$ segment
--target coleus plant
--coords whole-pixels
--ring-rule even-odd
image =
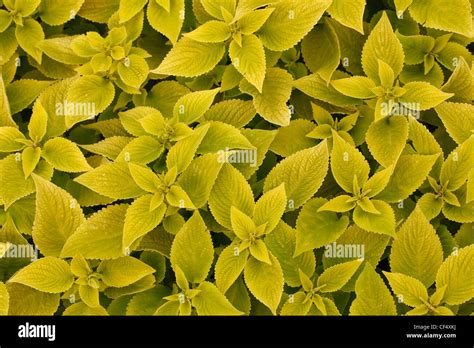
[[[367,1],[363,0],[147,0],[34,0],[2,0],[0,12],[0,314],[23,315],[471,315],[474,295],[474,130],[472,38],[472,1],[422,0]]]

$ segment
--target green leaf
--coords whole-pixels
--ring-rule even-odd
[[[417,189],[422,185],[433,167],[434,164],[439,157],[439,155],[423,155],[412,154],[408,155],[402,155],[398,160],[388,183],[384,190],[376,197],[389,203],[399,202],[406,199]]]
[[[225,294],[231,286],[237,279],[240,275],[244,269],[248,259],[249,255],[249,251],[247,250],[239,251],[238,247],[234,245],[229,245],[222,251],[217,260],[215,267],[215,276],[217,287]]]
[[[149,1],[147,11],[147,17],[150,24],[153,28],[165,36],[174,44],[176,44],[179,35],[184,21],[185,1],[183,0],[177,0],[175,1],[171,1],[169,11],[160,6],[154,1]]]
[[[453,4],[448,0],[428,0],[426,1],[414,1],[410,8],[410,14],[414,20],[426,27],[455,32],[467,36],[472,36],[471,2],[467,0],[461,0]]]
[[[131,54],[118,64],[117,70],[119,75],[122,82],[128,86],[138,89],[144,83],[148,76],[149,68],[147,63],[144,58],[136,54]]]
[[[78,227],[76,231],[69,237],[64,246],[60,256],[63,257],[72,257],[80,253],[84,258],[91,259],[111,259],[123,256],[122,237],[123,233],[124,219],[128,205],[110,205],[88,217],[88,219]]]
[[[387,167],[396,162],[404,148],[407,140],[408,139],[409,127],[406,117],[402,116],[393,116],[381,119],[371,124],[366,134],[366,141],[369,149],[374,158],[383,166]]]
[[[414,307],[420,306],[424,304],[423,300],[424,301],[428,301],[428,294],[425,286],[418,280],[410,276],[399,273],[395,273],[383,272],[387,278],[389,282],[393,292],[397,295],[399,302]]]
[[[219,92],[219,89],[216,89],[194,92],[185,95],[178,100],[175,105],[173,111],[173,115],[181,122],[188,124],[190,124],[198,120],[208,111],[212,104],[216,96]]]
[[[303,40],[301,46],[301,51],[306,65],[312,73],[319,73],[322,78],[328,83],[331,79],[332,75],[340,63],[340,52],[338,39],[334,30],[328,22],[326,22],[321,25],[316,26]]]
[[[330,15],[335,19],[342,24],[359,32],[362,34],[364,33],[363,26],[363,17],[366,4],[366,0],[335,0],[327,10]]]
[[[207,13],[214,17],[218,19],[224,19],[222,13],[222,8],[229,12],[230,14],[234,14],[235,13],[236,5],[237,0],[201,0],[201,3]]]
[[[331,85],[339,92],[343,94],[354,98],[363,99],[369,99],[375,97],[375,95],[372,90],[376,87],[375,83],[372,79],[362,76],[352,76],[354,77],[345,78],[331,81]]]
[[[23,268],[9,279],[9,282],[19,283],[33,288],[40,291],[50,293],[60,293],[66,291],[72,286],[74,278],[69,266],[66,262],[57,258],[48,256],[38,260]]]
[[[314,271],[316,263],[316,260],[312,251],[304,252],[297,256],[294,256],[297,239],[297,232],[285,223],[281,221],[274,230],[274,231],[265,238],[265,243],[272,254],[279,260],[283,273],[285,281],[289,286],[295,287],[301,285],[299,274],[299,270],[301,270],[308,275],[312,275]]]
[[[455,140],[457,144],[461,144],[465,141],[472,135],[472,131],[474,128],[474,106],[469,104],[454,103],[446,102],[434,108],[442,121],[449,135]]]
[[[378,60],[380,59],[391,67],[394,72],[394,76],[398,76],[402,70],[404,59],[403,47],[394,32],[386,13],[383,14],[379,21],[370,34],[364,46],[362,56],[362,64],[365,74],[376,82],[380,82],[378,70]]]
[[[353,192],[354,177],[357,181],[357,184],[361,187],[367,182],[369,175],[370,169],[369,165],[362,154],[352,145],[348,143],[335,132],[333,132],[333,147],[331,155],[331,170],[335,180],[346,192],[350,193],[359,194],[359,192]]]
[[[314,123],[308,120],[297,119],[290,122],[288,126],[279,128],[274,140],[271,144],[270,150],[275,153],[283,157],[287,157],[301,150],[317,145],[317,141],[310,139],[312,132],[315,128]]]
[[[140,197],[133,202],[127,210],[124,227],[123,238],[123,244],[124,248],[130,247],[133,242],[153,229],[160,224],[165,214],[166,207],[163,203],[157,208],[151,211],[150,210],[150,206],[153,195],[146,195]]]
[[[317,146],[300,151],[288,157],[275,166],[266,177],[264,185],[264,192],[267,192],[283,183],[285,184],[285,189],[288,202],[287,208],[290,210],[296,209],[301,206],[318,191],[326,175],[328,166],[328,156],[327,143],[324,141]]]
[[[254,212],[254,199],[252,191],[249,185],[242,174],[236,169],[229,164],[224,164],[213,186],[209,199],[209,206],[212,213],[217,222],[228,229],[232,229],[231,218],[231,207],[235,207],[245,214],[250,215]]]
[[[390,258],[391,271],[397,273],[402,273],[413,277],[419,280],[428,287],[433,283],[438,269],[443,261],[443,252],[441,244],[436,232],[432,226],[419,208],[415,209],[401,227],[397,233],[397,237],[393,243]]]
[[[474,137],[472,136],[453,150],[449,155],[445,161],[441,169],[440,181],[443,186],[446,185],[447,190],[454,191],[462,186],[465,182],[468,176],[470,170],[474,165]]]
[[[265,80],[263,83],[262,92],[260,92],[251,84],[244,79],[240,84],[240,88],[242,92],[252,95],[255,109],[266,120],[271,123],[282,126],[287,126],[290,121],[291,113],[286,103],[287,103],[290,98],[292,89],[292,76],[284,70],[277,68],[271,68],[267,70]]]
[[[68,193],[64,190],[37,175],[33,175],[36,188],[36,210],[32,234],[35,243],[44,255],[49,256],[59,256],[66,241],[85,220],[82,210],[76,200]]]
[[[176,236],[173,242],[170,259],[173,267],[178,266],[184,273],[188,281],[192,283],[200,283],[206,278],[210,270],[214,255],[214,251],[210,233],[207,228],[198,212],[195,212],[192,216],[181,229]]]
[[[225,52],[225,45],[222,43],[203,43],[189,39],[184,37],[176,44],[166,56],[158,68],[150,72],[154,73],[190,77],[198,76],[206,73],[213,69],[222,58]]]
[[[42,60],[42,51],[38,47],[38,43],[45,39],[45,35],[41,26],[38,22],[31,18],[27,18],[23,20],[23,26],[16,26],[15,34],[18,41],[19,46],[31,56],[40,64]]]
[[[261,262],[252,257],[248,260],[244,270],[244,277],[246,285],[254,296],[261,302],[270,309],[273,314],[276,315],[276,311],[281,299],[283,291],[284,279],[282,270],[277,258],[270,253],[271,265],[263,262]]]
[[[140,187],[136,185],[130,173],[127,163],[123,162],[117,162],[115,163],[102,165],[74,179],[77,182],[102,195],[116,199],[125,199],[137,197],[145,193]]]
[[[55,169],[67,172],[81,172],[90,170],[92,168],[87,162],[84,156],[76,144],[67,139],[58,137],[49,140],[45,143],[42,149],[42,157],[46,159]]]
[[[421,110],[421,111],[430,109],[437,106],[446,100],[453,96],[453,94],[444,92],[438,89],[430,84],[426,82],[411,82],[404,85],[403,88],[407,91],[404,95],[399,98],[400,102],[408,105],[415,104],[417,105],[416,109]]]
[[[197,151],[199,153],[218,153],[219,158],[217,160],[222,163],[227,162],[232,163],[239,162],[238,156],[236,155],[237,159],[234,162],[231,155],[233,153],[231,149],[243,149],[247,151],[236,151],[243,156],[245,154],[249,155],[253,151],[257,151],[254,147],[244,135],[236,128],[228,124],[217,121],[211,121],[209,124],[209,128]],[[244,162],[245,158],[239,160],[240,162]]]
[[[271,5],[275,9],[258,33],[265,47],[273,51],[284,51],[294,46],[305,36],[310,32],[313,27],[319,20],[322,16],[324,12],[330,5],[332,1],[324,0],[319,0],[316,2],[308,3],[295,0],[283,0]]]
[[[229,49],[229,54],[232,60],[234,66],[245,78],[245,79],[257,89],[259,93],[262,93],[266,70],[265,52],[261,41],[256,35],[251,34],[243,36],[240,45],[234,40],[231,43]]]
[[[298,292],[292,295],[293,297],[291,302],[290,300],[286,301],[282,308],[280,315],[283,316],[288,316],[292,315],[297,316],[307,315],[311,308],[313,304],[311,301],[305,301],[306,295],[302,292]]]
[[[79,302],[74,304],[73,304],[67,308],[66,309],[63,313],[63,316],[107,316],[108,314],[106,310],[102,307],[101,306],[95,307],[93,308],[88,306],[83,302]]]
[[[229,301],[219,290],[216,286],[208,282],[202,282],[197,289],[201,291],[192,299],[192,304],[196,309],[197,314],[207,316],[220,315],[218,316],[226,315],[224,316],[233,315],[239,315],[244,314],[235,308]]]
[[[146,276],[155,272],[155,269],[154,269],[145,263],[131,256],[125,256],[110,260],[103,260],[97,269],[97,272],[101,274],[102,280],[107,286],[116,287],[124,287],[134,283]]]
[[[320,291],[324,293],[330,292],[334,292],[342,288],[351,278],[355,273],[361,264],[363,260],[355,260],[343,263],[327,268],[319,277],[317,282],[317,286],[320,287]]]
[[[397,315],[397,313],[393,297],[380,276],[370,264],[366,263],[362,272],[356,282],[355,292],[356,294],[356,298],[352,303],[350,309],[350,315]]]
[[[314,198],[306,203],[303,207],[298,217],[296,224],[296,241],[295,256],[299,255],[303,252],[319,248],[338,239],[343,234],[347,227],[350,220],[345,216],[338,218],[337,214],[333,212],[319,211],[319,209],[328,201],[323,198]]]
[[[379,200],[372,200],[373,206],[374,204],[376,210],[378,210],[381,214],[377,214],[369,213],[364,211],[358,206],[354,209],[353,218],[354,222],[360,227],[368,231],[376,233],[385,234],[390,236],[395,237],[395,216],[393,210],[389,204],[383,201]]]
[[[46,111],[40,102],[36,102],[33,108],[33,112],[28,125],[28,129],[30,137],[35,143],[39,143],[43,138],[46,133],[47,129],[47,125],[48,117]]]
[[[474,297],[474,278],[472,272],[474,261],[474,245],[470,245],[461,249],[460,249],[447,258],[440,267],[436,276],[436,287],[439,288],[447,286],[443,299],[447,304],[455,305],[463,303],[468,301]]]
[[[115,89],[113,83],[104,78],[93,75],[86,75],[88,76],[83,76],[74,81],[67,92],[67,102],[78,106],[83,105],[87,105],[87,108],[82,108],[93,111],[91,113],[86,115],[80,114],[69,115],[75,120],[80,121],[84,119],[87,119],[103,112],[113,101],[115,94]]]

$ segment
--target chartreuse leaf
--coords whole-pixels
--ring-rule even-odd
[[[455,94],[450,93],[446,93],[440,90],[428,83],[424,82],[417,81],[415,82],[410,82],[404,85],[405,92],[399,99],[400,102],[408,105],[412,104],[417,105],[415,109],[422,110],[427,110],[437,106],[454,95]]]
[[[166,159],[166,163],[168,168],[176,167],[178,172],[179,173],[183,172],[191,163],[198,148],[205,136],[210,126],[208,123],[202,126],[194,129],[191,135],[177,142],[169,151]]]
[[[472,272],[474,261],[474,245],[470,245],[456,251],[447,258],[440,267],[436,276],[436,286],[438,289],[446,285],[446,289],[442,301],[452,305],[460,304],[468,301],[474,297],[474,278]]]
[[[404,61],[403,47],[394,32],[386,13],[383,13],[379,21],[370,34],[364,46],[362,54],[362,64],[365,74],[376,82],[380,82],[379,75],[379,65],[378,60],[381,60],[390,66],[394,72],[394,76],[398,76],[402,70]]]
[[[66,291],[72,286],[74,278],[68,263],[63,260],[53,257],[48,256],[38,260],[23,268],[10,278],[9,282],[19,283],[33,288],[40,291],[50,293],[60,293]]]
[[[442,121],[449,135],[455,140],[457,144],[461,144],[471,136],[474,129],[474,106],[470,104],[466,104],[446,102],[434,108]]]
[[[87,259],[111,259],[123,256],[122,239],[125,213],[129,205],[110,205],[94,214],[89,217],[85,222],[81,224],[73,234],[69,237],[64,246],[61,253],[60,257],[72,257],[80,253]]]
[[[125,60],[120,62],[117,69],[119,75],[121,80],[125,85],[138,89],[145,81],[148,75],[149,69],[148,65],[144,58],[136,54],[130,54]]]
[[[192,299],[192,304],[196,309],[197,315],[239,315],[244,314],[235,308],[229,301],[219,290],[216,286],[211,283],[207,282],[202,282],[197,289],[201,291]]]
[[[327,10],[330,15],[335,19],[342,24],[359,32],[362,34],[364,33],[363,26],[363,17],[366,4],[366,0],[358,0],[354,1],[348,0],[335,0]]]
[[[218,153],[219,158],[217,160],[220,162],[227,162],[232,163],[241,161],[242,163],[249,159],[237,160],[238,155],[232,156],[233,152],[228,150],[235,149],[245,149],[248,151],[236,152],[239,154],[246,154],[255,153],[256,150],[247,138],[236,128],[228,124],[217,121],[211,121],[209,124],[209,128],[197,151],[199,153]],[[237,157],[234,162],[234,157]]]
[[[354,177],[357,181],[357,184],[361,187],[367,182],[369,175],[370,169],[369,165],[362,154],[352,145],[348,143],[335,132],[333,132],[333,147],[331,155],[331,171],[336,181],[345,191],[350,193],[359,194],[359,192],[353,192]]]
[[[184,37],[176,44],[166,56],[158,68],[150,72],[154,73],[165,74],[178,76],[193,77],[201,75],[206,73],[213,69],[222,58],[225,52],[225,43],[203,43]]]
[[[166,205],[162,204],[153,210],[150,209],[153,195],[145,195],[136,199],[127,210],[125,218],[123,237],[123,247],[125,248],[129,247],[133,242],[153,229],[162,221],[166,211]]]
[[[59,256],[64,245],[67,240],[85,220],[82,210],[76,200],[68,193],[59,187],[37,175],[33,175],[36,188],[36,204],[35,217],[32,234],[35,243],[44,255],[49,256]]]
[[[46,133],[47,128],[48,116],[46,111],[42,105],[40,101],[35,103],[33,108],[33,112],[28,125],[29,136],[35,143],[39,143],[43,138]]]
[[[93,307],[93,308],[88,306],[83,302],[79,302],[73,304],[67,308],[66,309],[63,313],[64,316],[105,316],[109,315],[105,308],[101,307],[103,306]]]
[[[392,296],[382,279],[377,273],[374,268],[370,263],[366,263],[356,282],[355,288],[356,298],[352,303],[350,309],[350,315],[396,315],[397,313],[394,301]]]
[[[326,9],[331,5],[331,1],[327,0],[319,0],[315,2],[308,3],[295,0],[285,0],[272,4],[271,7],[275,9],[269,18],[258,32],[258,34],[265,47],[273,51],[284,51],[296,45],[313,27],[321,17]]]
[[[235,0],[201,0],[201,3],[207,13],[212,16],[218,19],[224,19],[222,13],[222,9],[224,9],[231,14],[235,14],[236,5],[237,1]]]
[[[397,273],[402,273],[413,277],[419,280],[428,287],[433,283],[438,269],[443,261],[443,252],[441,243],[434,229],[422,212],[419,208],[415,209],[401,227],[397,233],[397,237],[393,243],[390,258],[391,271]]]
[[[124,287],[134,283],[144,277],[155,272],[155,269],[154,269],[145,263],[131,256],[124,256],[115,259],[102,261],[97,270],[101,275],[101,279],[107,286],[116,287]]]
[[[340,52],[338,40],[336,33],[327,20],[326,22],[315,27],[302,41],[302,51],[303,57],[308,68],[314,73],[319,73],[324,80],[328,82],[330,81],[332,75],[340,63]]]
[[[264,185],[264,193],[284,183],[285,187],[286,196],[288,200],[287,209],[292,210],[301,206],[318,191],[326,175],[328,167],[328,153],[326,140],[316,146],[308,149],[302,150],[286,158],[273,168],[267,176]]]
[[[395,237],[395,217],[394,212],[391,206],[387,203],[383,201],[379,200],[371,200],[372,204],[379,213],[371,213],[363,210],[359,204],[354,210],[353,217],[354,222],[361,228],[371,232],[383,234]]]
[[[88,114],[84,114],[84,112],[78,114],[68,115],[79,121],[90,118],[104,111],[113,101],[115,94],[115,89],[112,83],[106,79],[95,75],[86,75],[88,76],[83,76],[74,81],[67,92],[67,102],[78,106],[83,105],[88,107],[80,109],[82,110],[93,111]]]
[[[68,0],[64,1],[60,0],[46,0],[41,2],[39,6],[39,14],[43,22],[47,23],[49,25],[54,26],[63,24],[73,19],[83,4],[85,0]]]
[[[132,177],[127,162],[117,162],[114,163],[102,165],[74,179],[77,182],[102,195],[116,199],[125,199],[137,197],[145,193],[135,182]]]
[[[471,169],[474,165],[474,136],[471,137],[458,146],[454,151],[452,151],[445,161],[441,169],[440,181],[443,186],[446,185],[446,189],[453,191],[461,187],[465,182]]]
[[[255,205],[253,215],[253,220],[257,226],[265,224],[265,232],[263,233],[268,233],[272,232],[279,222],[285,210],[287,203],[287,199],[285,191],[285,187],[284,182],[277,187],[267,192],[259,198]]]
[[[305,301],[306,297],[305,293],[301,292],[296,292],[298,293],[292,294],[292,301],[286,301],[282,308],[280,315],[285,316],[292,316],[290,315],[298,316],[307,315],[311,308],[313,304],[311,301]]]
[[[3,126],[5,127],[0,127],[0,152],[14,152],[23,149],[25,145],[20,142],[16,141],[17,139],[21,140],[25,140],[25,136],[17,128],[8,126]]]
[[[178,266],[183,272],[189,282],[194,283],[200,283],[207,277],[214,257],[214,250],[210,234],[199,213],[195,212],[192,216],[181,229],[176,236],[173,242],[170,259],[173,267]]]
[[[472,23],[471,12],[472,10],[470,1],[466,0],[461,0],[453,4],[450,3],[449,0],[428,0],[426,1],[413,1],[413,4],[409,7],[410,13],[414,20],[426,27],[450,31],[467,36],[472,36]],[[446,11],[440,11],[440,9],[446,9]]]
[[[208,111],[212,104],[215,98],[219,91],[219,89],[212,89],[214,90],[200,91],[187,94],[180,98],[176,103],[173,110],[173,115],[181,122],[188,124],[190,124],[198,120]]]
[[[394,167],[393,172],[387,185],[383,191],[376,197],[389,203],[398,202],[408,198],[425,180],[433,167],[434,164],[439,157],[439,155],[424,155],[411,154],[400,156]]]
[[[147,0],[133,0],[129,1],[125,0],[120,0],[119,9],[119,15],[120,23],[123,23],[128,21],[141,11],[147,3]]]
[[[187,37],[200,42],[214,43],[223,42],[227,40],[231,35],[231,31],[227,23],[215,20],[210,20],[197,28],[193,31],[185,34]]]
[[[324,293],[337,291],[345,285],[355,273],[361,264],[363,260],[355,260],[343,263],[327,268],[319,277],[317,283],[317,287],[321,289],[319,290]]]
[[[243,127],[250,122],[255,115],[256,111],[251,101],[245,101],[238,99],[230,99],[214,104],[204,115],[204,120],[215,121],[219,121],[224,123],[229,124],[237,128]]]
[[[217,287],[225,294],[228,290],[237,279],[240,275],[246,266],[249,255],[249,251],[247,249],[240,252],[237,246],[233,245],[229,245],[222,251],[217,260],[215,267],[215,276]]]
[[[39,81],[31,79],[22,79],[14,81],[6,87],[6,92],[9,100],[11,113],[16,114],[21,111],[28,107],[37,97],[40,93],[48,87],[52,83],[49,81]]]
[[[296,244],[296,231],[292,228],[282,221],[281,220],[272,233],[265,237],[265,243],[270,251],[279,261],[284,275],[285,283],[291,286],[297,286],[301,285],[299,275],[299,270],[302,270],[305,274],[312,275],[316,264],[316,260],[312,251],[305,252],[298,256],[294,256]]]
[[[280,302],[283,291],[284,279],[282,269],[278,260],[273,254],[269,253],[271,264],[259,261],[252,257],[249,258],[244,269],[244,277],[246,285],[254,296],[261,302],[271,310],[274,315]]]
[[[370,151],[373,156],[379,163],[385,167],[387,167],[396,162],[404,148],[408,138],[409,126],[405,116],[394,116],[392,117],[386,117],[371,124],[366,134],[366,141]]]
[[[9,304],[8,315],[46,315],[51,316],[57,311],[60,299],[60,295],[55,293],[55,294],[39,291],[19,283],[13,282],[8,282],[6,285],[9,296]]]
[[[84,156],[77,145],[67,139],[60,137],[49,139],[43,146],[41,155],[56,169],[67,172],[81,172],[90,170],[92,168],[87,162]]]
[[[43,41],[45,37],[44,31],[41,26],[38,22],[31,18],[23,19],[23,26],[16,26],[15,33],[19,46],[31,56],[39,63],[41,64],[42,58],[42,51],[37,47],[39,42]]]
[[[321,247],[338,239],[347,228],[349,220],[346,216],[339,218],[336,213],[328,211],[317,211],[328,201],[323,198],[314,198],[306,203],[303,207],[298,217],[296,224],[296,241],[295,256],[299,255],[304,252]]]
[[[0,282],[0,315],[5,316],[3,315],[8,315],[9,307],[9,294],[7,288],[3,282]]]
[[[277,68],[269,68],[266,73],[265,79],[260,93],[249,81],[243,80],[240,84],[240,88],[242,92],[253,96],[254,107],[261,116],[268,121],[274,124],[282,126],[286,126],[289,124],[291,115],[290,111],[286,103],[287,103],[290,98],[292,89],[291,85],[293,80],[291,75],[284,70]]]
[[[393,291],[397,296],[399,302],[406,304],[412,307],[417,307],[423,305],[428,299],[428,294],[426,288],[423,283],[416,279],[410,276],[399,273],[395,273],[383,272],[385,276],[386,276]]]
[[[262,92],[266,71],[266,64],[264,48],[261,41],[254,34],[243,36],[240,45],[234,40],[231,43],[229,49],[229,54],[232,60],[234,66],[246,79],[250,83],[257,89],[260,94]]]
[[[254,197],[250,186],[240,172],[231,165],[226,163],[223,166],[213,186],[209,199],[209,206],[212,213],[217,222],[228,229],[232,229],[231,218],[231,208],[234,207],[248,215],[252,215],[254,208]]]

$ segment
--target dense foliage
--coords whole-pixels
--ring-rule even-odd
[[[0,1],[0,314],[19,315],[263,315],[469,315],[474,311],[474,94],[472,54],[469,49],[474,37],[471,0],[15,0]]]

